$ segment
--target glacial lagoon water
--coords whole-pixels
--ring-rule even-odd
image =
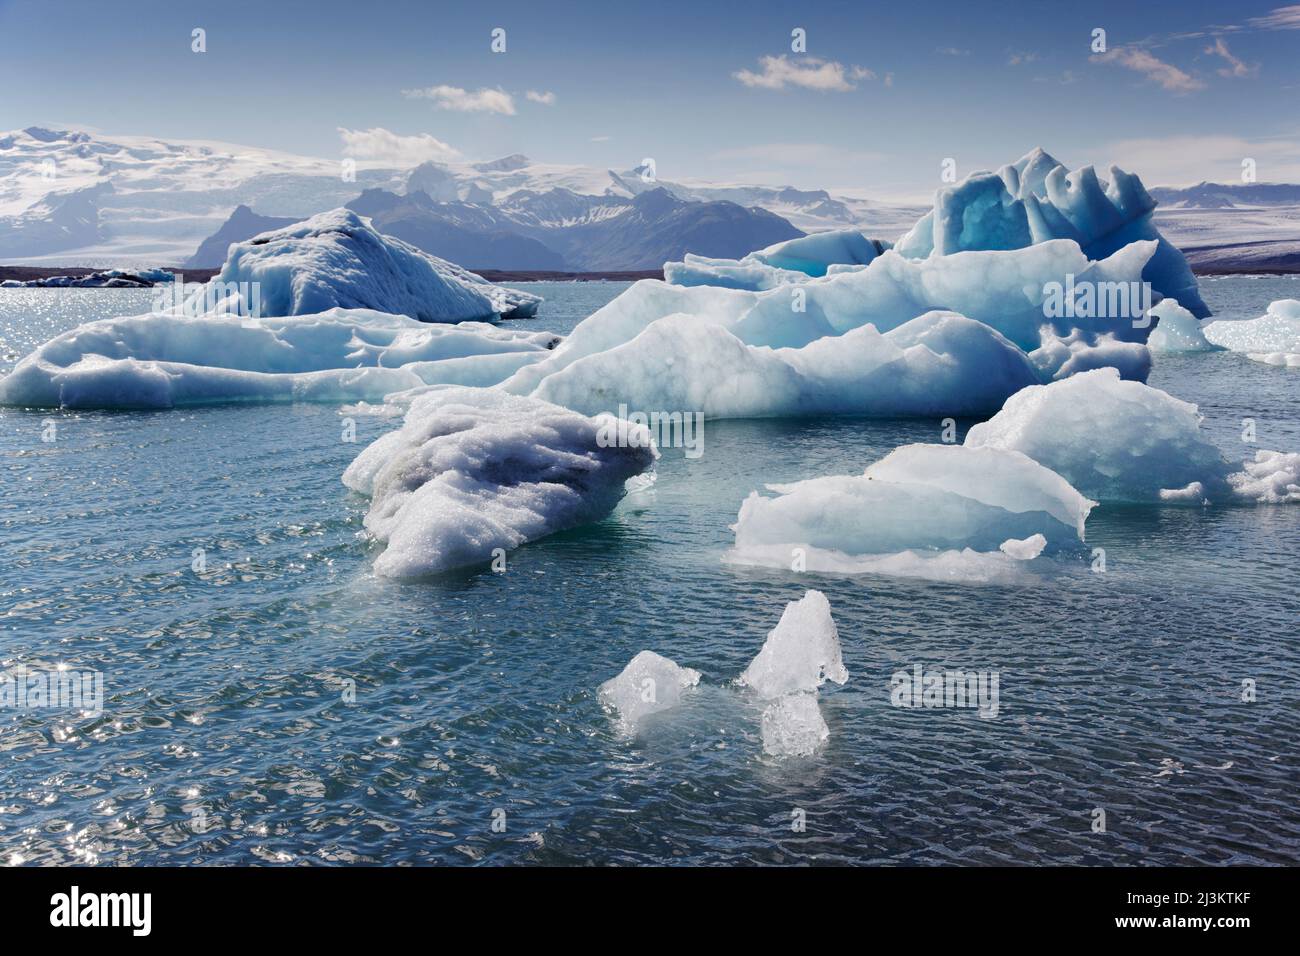
[[[1083,559],[1023,585],[973,587],[877,577],[852,579],[732,568],[720,562],[741,499],[766,483],[858,470],[902,442],[938,440],[937,421],[711,421],[698,460],[667,449],[652,488],[632,495],[603,524],[542,540],[511,554],[505,574],[478,569],[400,585],[371,575],[372,549],[359,535],[365,504],[338,481],[360,445],[344,443],[337,406],[292,405],[133,413],[0,411],[0,667],[102,672],[103,713],[0,709],[0,862],[138,864],[1084,863],[1300,863],[1300,651],[1297,644],[1300,507],[1099,507],[1088,521],[1089,546],[1106,549],[1107,571],[1095,574]],[[832,738],[816,757],[780,761],[762,755],[757,709],[728,682],[743,670],[786,605],[814,586],[830,597],[850,679],[820,694]],[[1211,437],[1234,458],[1260,447],[1300,451],[1300,375],[1225,354],[1160,359],[1150,382],[1200,406]],[[149,291],[0,290],[0,371],[52,334],[90,318],[147,311]],[[636,739],[623,736],[599,705],[595,689],[646,647],[703,672],[701,686],[680,709],[656,716]],[[999,715],[984,720],[974,711],[891,707],[890,674],[917,665],[999,672]],[[1253,318],[1274,298],[1300,297],[1300,277],[1203,279],[1204,296],[1221,317]],[[547,301],[533,327],[565,332],[625,286],[538,284]],[[392,419],[356,418],[361,444],[394,426]],[[1244,418],[1254,419],[1258,446],[1242,443]],[[207,569],[191,570],[200,547]]]

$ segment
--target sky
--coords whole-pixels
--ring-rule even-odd
[[[932,0],[787,3],[764,2],[529,3],[288,0],[249,2],[0,0],[0,131],[36,125],[163,138],[217,140],[327,158],[346,156],[412,165],[425,159],[485,160],[519,151],[538,161],[627,169],[653,157],[659,179],[791,185],[888,200],[931,197],[947,158],[959,174],[995,168],[1040,145],[1068,165],[1118,163],[1152,185],[1240,181],[1243,159],[1254,159],[1258,181],[1300,181],[1300,8],[1272,0],[1117,2]],[[205,52],[195,52],[194,30],[204,30]],[[1097,29],[1104,30],[1104,52],[1094,52]]]

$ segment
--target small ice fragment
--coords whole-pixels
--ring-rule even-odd
[[[1000,545],[999,550],[1013,559],[1024,561],[1031,560],[1037,557],[1046,546],[1046,538],[1040,532],[1022,540],[1008,539]]]
[[[675,662],[652,651],[643,650],[634,657],[619,675],[599,687],[599,699],[604,706],[617,712],[622,723],[632,729],[647,715],[676,706],[680,701],[683,690],[698,684],[701,675],[699,671],[679,666]]]
[[[763,647],[739,679],[741,684],[749,686],[762,697],[770,699],[794,692],[815,691],[827,679],[843,685],[849,678],[843,664],[840,644],[828,601],[822,592],[809,589],[803,599],[788,604],[778,624],[768,635]]]
[[[761,726],[764,752],[774,756],[805,756],[813,754],[821,744],[831,736],[819,708],[817,694],[813,692],[795,692],[778,698],[763,710]]]

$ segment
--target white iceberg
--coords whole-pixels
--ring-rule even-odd
[[[573,362],[541,381],[531,395],[590,414],[616,409],[621,404],[633,409],[703,414],[707,418],[848,415],[877,417],[990,414],[1012,393],[1040,380],[1027,356],[990,327],[953,313],[929,312],[883,335],[869,325],[835,336],[821,338],[801,348],[772,349],[747,345],[723,326],[676,314],[653,322],[631,341]]]
[[[632,659],[620,674],[600,685],[598,695],[602,705],[618,714],[621,725],[633,732],[647,715],[678,706],[684,691],[697,685],[701,676],[699,671],[680,666],[670,659],[648,650],[643,650]]]
[[[1064,338],[1048,326],[1041,330],[1041,345],[1029,354],[1030,361],[1039,371],[1044,381],[1059,380],[1084,372],[1100,368],[1113,368],[1124,379],[1145,382],[1153,365],[1151,351],[1145,344],[1120,340],[1111,333],[1093,334],[1077,329]]]
[[[1046,548],[1061,550],[1082,542],[1087,514],[1096,503],[1084,497],[1060,475],[1017,451],[949,445],[906,445],[869,467],[862,475],[833,476],[768,487],[776,498],[752,493],[742,505],[734,528],[735,545],[725,558],[729,563],[848,574],[877,573],[962,581],[986,581],[1005,577]]]
[[[964,446],[974,449],[1018,451],[1058,473],[1083,493],[1099,500],[1124,502],[1291,501],[1299,457],[1265,450],[1236,473],[1217,447],[1202,437],[1198,407],[1145,384],[1122,380],[1115,369],[1097,369],[1049,385],[1029,387],[1012,396],[998,415],[969,429]]]
[[[627,480],[649,468],[658,454],[647,429],[605,416],[593,419],[536,399],[509,395],[497,389],[448,387],[425,393],[413,401],[400,428],[377,439],[358,455],[343,474],[344,485],[373,499],[363,524],[370,534],[388,547],[375,561],[375,572],[385,577],[410,578],[488,561],[498,549],[507,551],[544,536],[606,517],[623,497]]]
[[[355,401],[380,399],[388,393],[435,383],[492,385],[546,356],[561,338],[551,333],[522,331],[478,323],[432,325],[402,316],[367,310],[332,309],[321,314],[255,319],[231,315],[191,316],[157,314],[101,320],[62,333],[23,359],[0,383],[0,404],[36,407],[103,408],[166,408],[237,401]]]
[[[1208,323],[1204,329],[1205,338],[1214,345],[1237,352],[1245,353],[1251,359],[1267,364],[1289,367],[1300,366],[1300,300],[1287,299],[1271,302],[1264,316],[1255,319],[1235,321],[1224,320]]]
[[[775,628],[769,632],[762,649],[739,678],[739,683],[750,688],[762,698],[776,698],[790,693],[815,691],[827,680],[843,685],[849,677],[842,661],[842,653],[837,631],[826,596],[818,590],[809,590],[803,599],[788,604]]]
[[[1206,339],[1201,320],[1180,305],[1176,299],[1166,298],[1151,310],[1150,315],[1158,322],[1148,339],[1147,344],[1150,350],[1157,353],[1179,353],[1213,351],[1220,348]]]
[[[1199,318],[1211,314],[1199,294],[1196,280],[1181,252],[1160,235],[1151,218],[1157,204],[1137,177],[1111,165],[1109,183],[1102,182],[1091,165],[1071,172],[1039,148],[995,173],[980,171],[955,184],[938,189],[934,206],[894,247],[901,255],[916,259],[974,250],[1011,250],[1059,239],[1076,241],[1090,259],[1102,259],[1135,242],[1150,241],[1156,243],[1141,276],[1162,296],[1175,298]]]
[[[463,269],[374,229],[369,222],[348,209],[338,208],[232,246],[221,272],[184,307],[189,314],[220,312],[259,316],[285,316],[318,313],[334,308],[369,309],[407,316],[425,322],[453,322],[533,315],[541,298],[496,286]]]

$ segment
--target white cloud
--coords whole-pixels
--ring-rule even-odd
[[[1142,74],[1157,83],[1166,90],[1177,93],[1185,93],[1205,88],[1205,83],[1182,70],[1157,58],[1146,50],[1123,47],[1116,47],[1103,54],[1094,55],[1090,58],[1096,62],[1113,63]]]
[[[1250,140],[1233,136],[1205,136],[1185,135],[1132,139],[1112,142],[1101,149],[1101,154],[1108,160],[1130,171],[1138,172],[1146,185],[1185,186],[1205,181],[1225,183],[1241,182],[1242,161],[1248,158],[1256,160],[1258,180],[1269,182],[1300,182],[1300,141],[1279,139]]]
[[[936,52],[941,55],[950,56],[970,56],[971,50],[959,48],[951,47],[942,47],[936,48]]]
[[[436,108],[464,112],[491,112],[513,116],[516,112],[513,97],[502,89],[482,88],[474,92],[448,85],[440,85],[425,88],[403,90],[402,95],[410,99],[427,99],[432,101]]]
[[[343,155],[365,161],[412,167],[426,161],[451,162],[461,158],[461,154],[454,148],[428,134],[400,135],[383,128],[374,128],[367,130],[352,130],[339,127],[338,132],[343,142]]]
[[[1032,51],[1015,51],[1010,54],[1008,58],[1008,65],[1013,66],[1032,63],[1038,61],[1040,57],[1039,53]]]
[[[1218,70],[1219,75],[1226,77],[1244,77],[1256,75],[1259,69],[1258,64],[1248,65],[1231,53],[1222,37],[1217,37],[1214,43],[1205,48],[1204,52],[1208,55],[1216,55],[1222,57],[1229,65]]]
[[[597,143],[602,142],[606,142],[611,141],[612,137],[608,135],[601,135],[597,136],[590,137],[590,142]]]
[[[1300,5],[1291,5],[1276,8],[1266,15],[1248,19],[1248,24],[1255,27],[1272,30],[1300,30]]]
[[[846,66],[838,62],[814,57],[804,57],[794,60],[783,54],[779,56],[764,56],[759,59],[760,72],[743,69],[733,73],[734,77],[748,87],[781,90],[789,86],[825,92],[844,92],[856,89],[857,81],[876,78],[874,72],[856,65]]]
[[[548,91],[540,91],[528,90],[525,94],[526,99],[533,102],[548,106],[553,106],[556,101],[556,96],[554,92]]]

